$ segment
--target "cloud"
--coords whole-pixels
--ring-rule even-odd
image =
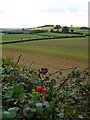
[[[88,23],[87,22],[88,16],[87,18],[88,12],[88,0],[74,0],[76,1],[70,0],[0,0],[0,27],[33,27],[42,25],[47,24],[56,24],[65,25],[69,25],[73,24],[74,25],[87,26]]]
[[[7,11],[12,1],[10,0],[0,0],[0,12],[3,13]]]

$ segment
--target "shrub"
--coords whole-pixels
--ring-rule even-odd
[[[0,69],[2,73],[2,120],[81,120],[89,120],[90,116],[90,100],[90,84],[88,79],[89,73],[87,67],[84,71],[79,68],[68,68],[72,71],[66,75],[64,75],[62,71],[66,69],[61,69],[51,74],[48,73],[48,69],[46,68],[42,68],[38,70],[28,68],[28,69],[22,68],[24,69],[20,69],[17,64],[18,64],[19,60],[15,63],[9,58],[6,58],[2,59],[2,65]],[[58,77],[54,79],[53,80],[51,76],[52,76],[57,73],[58,73]],[[38,86],[41,91],[37,91]],[[43,93],[43,89],[47,91]],[[55,79],[58,79],[58,83],[57,85],[57,80]]]

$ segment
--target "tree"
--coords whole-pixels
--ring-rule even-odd
[[[69,28],[66,26],[62,28],[62,33],[69,33]]]
[[[53,28],[56,29],[60,29],[62,27],[59,25],[57,25]]]
[[[73,25],[70,26],[73,27]]]
[[[73,29],[70,30],[72,34],[74,31]]]
[[[51,28],[50,32],[54,32],[53,28],[52,30]]]

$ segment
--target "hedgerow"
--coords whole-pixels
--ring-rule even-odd
[[[2,65],[0,68],[2,75],[1,79],[0,84],[2,84],[2,120],[90,120],[90,95],[89,68],[82,70],[78,67],[73,68],[65,69],[61,69],[51,74],[50,75],[47,68],[41,68],[37,70],[35,69],[31,69],[31,67],[27,68],[20,69],[18,65],[18,64],[20,57],[19,55],[19,59],[15,64],[13,61],[10,57],[4,58],[2,60]],[[68,69],[67,70],[71,69],[70,70],[69,74],[64,74],[64,70]],[[54,79],[54,74],[56,74],[56,72],[58,77],[57,78],[55,77]]]

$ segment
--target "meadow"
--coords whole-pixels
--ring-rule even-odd
[[[43,38],[43,36],[42,35],[32,34],[3,34],[2,36],[2,40],[3,42],[14,41],[25,40],[30,39]]]
[[[61,37],[65,37],[74,36],[78,36],[76,37],[81,36],[80,34],[69,34],[59,33],[45,32],[43,33],[39,33],[25,34],[2,34],[2,42],[9,42],[14,41],[18,41],[23,40],[21,41],[26,40],[38,39],[43,38],[43,39],[48,38]],[[82,36],[83,36],[84,35],[82,35]]]
[[[59,37],[64,36],[80,36],[80,34],[70,34],[66,33],[68,34],[64,33],[66,34],[62,33],[56,33],[50,32],[46,32],[44,33],[39,33],[38,35],[51,36],[55,36]]]

